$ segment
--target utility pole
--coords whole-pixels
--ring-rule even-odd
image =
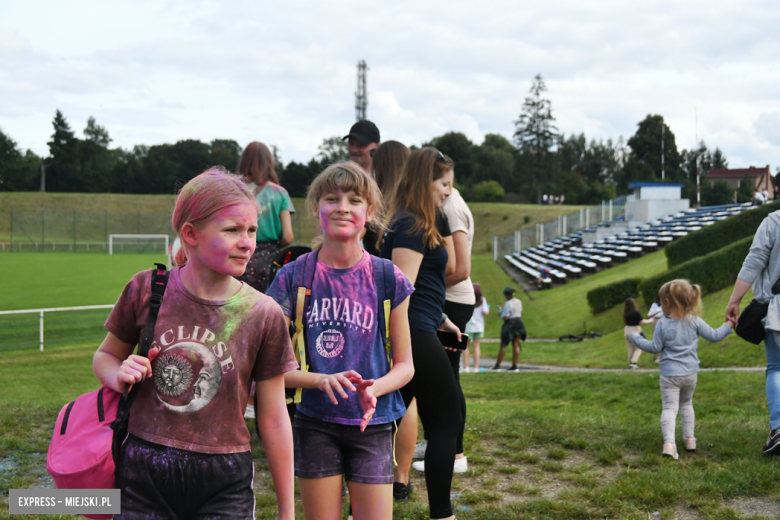
[[[367,120],[367,106],[366,73],[368,68],[364,59],[358,62],[357,90],[355,94],[356,121]]]
[[[40,166],[40,192],[44,194],[46,190],[45,185],[45,173],[46,167],[45,162],[41,159]]]
[[[661,156],[662,176],[662,180],[665,180],[665,165],[664,152],[665,130],[665,124],[662,119],[662,129],[661,152]]]
[[[698,125],[697,110],[695,106],[695,119],[696,159],[696,170],[697,192],[697,208],[701,206],[701,197],[700,174],[700,165],[699,158],[700,148],[698,138]]]

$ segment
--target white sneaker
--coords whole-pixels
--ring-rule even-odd
[[[423,440],[423,441],[416,445],[415,450],[413,455],[413,459],[424,459],[427,447],[427,440]]]
[[[244,419],[256,419],[255,408],[253,405],[247,405],[244,416]]]
[[[455,473],[465,473],[468,469],[467,461],[467,457],[463,457],[458,459],[456,458],[454,462],[453,471]],[[425,461],[417,461],[412,464],[412,466],[415,470],[423,472],[425,471]]]
[[[679,456],[676,448],[676,444],[672,443],[664,443],[662,450],[662,456],[670,457],[674,460],[679,460]]]

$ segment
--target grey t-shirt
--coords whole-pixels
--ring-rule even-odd
[[[632,333],[629,338],[632,343],[644,351],[661,354],[659,360],[660,374],[667,377],[692,375],[697,373],[699,368],[698,347],[698,335],[711,342],[719,342],[733,332],[727,322],[717,329],[710,327],[701,317],[690,315],[681,319],[674,319],[665,316],[659,321],[654,332],[652,341],[646,340],[637,333]]]

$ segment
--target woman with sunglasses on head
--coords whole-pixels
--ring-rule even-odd
[[[455,266],[451,234],[447,220],[441,210],[441,205],[451,192],[454,162],[434,148],[422,148],[411,153],[405,165],[398,185],[389,205],[393,217],[384,236],[382,251],[384,257],[392,260],[415,286],[415,292],[410,296],[409,319],[415,375],[401,391],[406,406],[416,397],[418,411],[427,428],[429,446],[425,456],[425,474],[431,519],[454,519],[450,499],[450,492],[458,433],[463,419],[459,404],[458,387],[446,353],[437,335],[439,329],[448,330],[460,336],[460,332],[443,313],[446,289],[446,275],[454,272]],[[394,485],[394,495],[398,500],[408,496],[408,476],[416,439],[416,416],[408,412],[400,425],[396,449],[397,466]],[[413,430],[410,443],[403,430]]]

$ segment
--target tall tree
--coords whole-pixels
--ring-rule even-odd
[[[103,126],[97,125],[94,117],[90,116],[87,121],[87,125],[83,132],[87,141],[90,141],[99,146],[106,148],[112,140],[109,136],[108,132]]]
[[[33,191],[38,189],[39,175],[37,170],[41,159],[28,149],[24,155],[13,139],[0,131],[0,191]]]
[[[101,192],[110,191],[113,184],[113,176],[116,163],[122,153],[117,150],[111,150],[107,147],[112,140],[104,127],[97,124],[95,118],[90,116],[83,132],[85,139],[80,142],[79,149],[80,160],[79,191],[92,192]]]
[[[662,116],[658,115],[649,115],[639,123],[636,133],[628,141],[632,156],[641,165],[635,169],[638,175],[645,176],[650,172],[652,178],[640,178],[631,180],[660,180],[664,177],[666,181],[680,181],[684,179],[680,167],[682,161],[676,145],[675,137],[670,128],[666,125]],[[663,139],[664,173],[662,176],[662,164],[661,160],[662,152],[661,140]],[[646,166],[650,168],[641,167]]]
[[[318,148],[319,152],[318,157],[323,164],[325,165],[344,160],[349,158],[346,141],[341,137],[333,136],[334,137],[325,138]]]
[[[47,143],[50,151],[50,157],[47,161],[46,178],[46,190],[57,192],[75,192],[84,191],[80,177],[79,141],[75,136],[62,112],[57,108],[52,124],[54,129],[51,140]]]
[[[547,88],[540,74],[536,74],[530,90],[531,96],[525,98],[521,114],[515,122],[515,129],[514,137],[517,148],[531,159],[530,171],[537,190],[537,204],[541,203],[543,186],[547,185],[545,177],[549,178],[554,166],[551,160],[551,150],[555,144],[558,137],[557,128],[553,123],[555,119],[552,114],[551,101],[542,97]]]
[[[448,132],[440,136],[434,138],[422,145],[424,147],[434,147],[452,159],[455,164],[455,173],[456,179],[461,185],[473,183],[473,174],[471,160],[474,147],[474,143],[470,141],[466,135],[460,132]]]

